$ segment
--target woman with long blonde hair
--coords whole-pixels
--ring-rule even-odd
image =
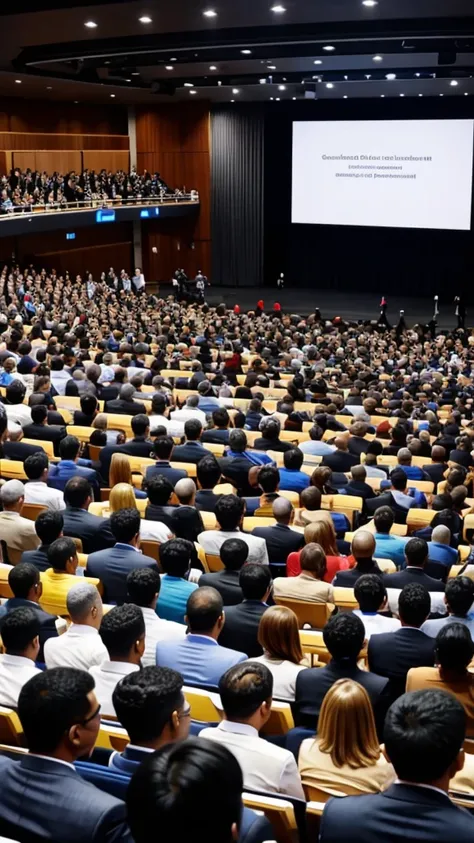
[[[310,666],[305,660],[301,647],[298,622],[296,614],[290,608],[275,605],[267,609],[261,618],[258,633],[258,641],[264,652],[263,656],[251,660],[264,663],[272,673],[274,681],[273,694],[275,699],[292,702],[295,700],[295,691],[296,679],[300,671]]]
[[[337,680],[325,695],[320,711],[316,737],[303,741],[300,749],[298,765],[303,785],[331,795],[356,795],[381,792],[395,779],[393,767],[384,757],[378,742],[372,705],[367,692],[360,684],[347,678]]]
[[[138,509],[137,502],[133,487],[129,484],[125,483],[119,483],[111,489],[108,505],[110,514],[126,508]],[[172,533],[167,526],[160,522],[142,518],[140,526],[140,539],[155,541],[161,543],[166,541],[172,537]]]
[[[305,527],[304,534],[305,544],[314,542],[322,547],[326,556],[326,572],[323,578],[325,582],[330,583],[332,582],[338,571],[347,569],[351,566],[348,558],[339,554],[337,547],[336,535],[332,519],[329,512],[320,520],[312,522]],[[301,573],[300,556],[301,551],[290,553],[287,560],[287,577],[297,576]]]
[[[137,488],[133,487],[132,474],[128,457],[125,454],[115,453],[112,456],[109,471],[109,486],[112,488],[118,484],[127,484],[131,486],[134,492],[135,497],[139,499],[143,499],[147,497],[145,492]]]

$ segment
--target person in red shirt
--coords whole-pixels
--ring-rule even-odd
[[[324,577],[325,582],[331,583],[339,570],[347,570],[355,564],[355,560],[350,561],[350,558],[339,555],[337,548],[336,535],[332,521],[330,517],[313,522],[307,525],[304,532],[305,543],[315,542],[321,546],[326,555],[326,573]],[[289,554],[286,565],[288,577],[298,576],[301,572],[300,561],[300,552],[294,552]]]
[[[261,299],[257,301],[256,314],[257,316],[261,315],[264,310],[264,301]]]
[[[235,304],[233,309],[234,313],[238,315],[242,311],[240,310],[240,306],[239,304]]]
[[[279,302],[275,302],[273,308],[274,312],[281,312],[281,306]]]

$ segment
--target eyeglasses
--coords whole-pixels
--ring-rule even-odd
[[[89,723],[96,718],[97,718],[100,713],[101,709],[101,705],[99,705],[95,712],[92,715],[85,719],[81,721],[78,725],[86,726]]]

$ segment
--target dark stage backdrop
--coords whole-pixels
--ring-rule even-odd
[[[438,294],[448,302],[460,290],[474,301],[474,232],[462,232],[362,227],[346,227],[291,224],[292,121],[297,120],[336,120],[474,118],[474,105],[465,97],[452,97],[441,100],[437,98],[392,100],[352,100],[267,103],[265,110],[265,141],[264,272],[265,284],[275,287],[278,274],[285,271],[287,285],[336,290],[365,291],[388,295],[392,293],[421,296]]]
[[[253,286],[263,284],[263,212],[264,192],[263,188],[264,116],[262,112],[252,108],[236,111],[232,106],[215,109],[211,113],[211,218],[212,240],[212,279],[215,284],[238,286]]]

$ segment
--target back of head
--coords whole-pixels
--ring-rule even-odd
[[[82,582],[72,586],[69,590],[67,595],[66,602],[67,610],[72,622],[76,624],[84,624],[91,616],[93,609],[95,615],[102,615],[102,604],[101,597],[95,585],[86,582]]]
[[[166,667],[147,666],[126,676],[117,685],[113,693],[113,703],[119,722],[126,730],[131,742],[136,745],[150,744],[160,738],[164,729],[171,719],[174,712],[179,712],[183,709],[184,699],[182,691],[183,679],[179,673]]]
[[[464,674],[468,667],[474,654],[474,645],[468,628],[464,623],[453,622],[445,625],[438,633],[436,639],[436,659],[442,676],[445,672]]]
[[[155,456],[160,460],[169,460],[174,447],[174,441],[172,437],[168,436],[164,436],[162,437],[158,437],[154,442],[153,448]]]
[[[9,480],[0,488],[0,499],[5,509],[11,508],[15,506],[19,503],[20,499],[24,497],[25,493],[25,485],[18,480]]]
[[[474,582],[469,578],[465,576],[459,576],[448,580],[446,587],[445,594],[446,602],[450,613],[459,617],[465,617],[467,616],[474,601]]]
[[[318,741],[320,750],[330,755],[333,764],[338,768],[348,766],[354,769],[374,766],[380,756],[380,750],[371,700],[366,690],[360,684],[349,678],[343,678],[336,681],[327,692],[323,700],[318,721]]]
[[[314,542],[309,542],[302,548],[300,555],[300,566],[302,571],[307,571],[314,575],[317,579],[322,580],[327,572],[326,555],[322,547],[318,544]]]
[[[110,527],[116,542],[125,543],[129,543],[136,538],[140,530],[140,514],[136,508],[125,508],[112,513],[110,517]]]
[[[103,617],[99,631],[100,636],[109,654],[110,660],[122,660],[127,661],[132,649],[145,635],[145,625],[143,615],[139,607],[132,604],[125,604],[121,606],[115,606]]]
[[[175,538],[160,545],[160,562],[164,572],[170,576],[183,577],[187,574],[189,570],[194,547],[191,541],[180,538]]]
[[[165,506],[168,502],[172,495],[174,490],[172,485],[169,480],[162,475],[157,475],[146,481],[146,486],[148,497],[150,504],[157,506]]]
[[[284,454],[284,468],[291,470],[300,470],[304,459],[304,455],[302,451],[298,448],[293,448],[288,450]]]
[[[184,428],[185,436],[187,440],[194,441],[198,440],[202,432],[202,426],[201,422],[197,419],[190,419],[185,422]]]
[[[230,495],[221,495],[215,507],[215,513],[217,521],[223,531],[235,531],[239,526],[243,516],[245,505],[243,500],[232,494]]]
[[[327,623],[323,630],[323,639],[326,647],[334,660],[338,661],[344,659],[348,659],[352,661],[356,661],[359,653],[362,648],[365,636],[365,627],[361,620],[355,615],[348,613],[342,613],[331,617]]]
[[[428,591],[421,583],[407,583],[400,593],[398,605],[400,619],[405,626],[419,628],[429,616],[431,609],[431,599]]]
[[[351,475],[353,480],[357,482],[365,482],[367,474],[366,470],[364,465],[356,465],[351,468]]]
[[[384,585],[380,577],[375,574],[368,574],[360,576],[355,585],[354,593],[357,601],[362,612],[374,613],[381,609],[387,597],[387,593]]]
[[[241,539],[237,538],[229,538],[224,541],[220,549],[220,557],[225,569],[238,572],[247,561],[249,550],[247,543]]]
[[[33,424],[42,424],[46,420],[48,415],[48,411],[47,407],[43,404],[32,405],[31,412],[31,416]]]
[[[383,735],[385,747],[398,778],[403,781],[424,784],[439,781],[453,766],[462,747],[465,735],[466,719],[464,709],[456,697],[442,690],[422,690],[404,694],[393,703],[386,716]]]
[[[119,393],[120,399],[128,402],[133,401],[134,396],[135,392],[135,387],[130,384],[124,384],[121,388]]]
[[[225,408],[219,408],[214,410],[212,414],[213,422],[216,427],[224,428],[228,427],[230,420],[229,414]]]
[[[439,543],[450,546],[451,537],[451,533],[448,527],[444,525],[440,524],[433,528],[431,538],[432,543],[433,542]]]
[[[35,522],[35,530],[40,540],[42,545],[49,545],[59,537],[63,529],[64,521],[62,514],[60,512],[51,510],[45,510],[39,514]]]
[[[15,380],[6,387],[6,395],[7,403],[15,405],[22,403],[26,393],[26,387],[20,380]]]
[[[258,471],[258,484],[265,494],[272,494],[276,492],[279,486],[280,476],[278,468],[269,465],[265,465]]]
[[[256,563],[246,563],[240,571],[239,580],[240,589],[241,587],[244,599],[249,600],[262,601],[271,586],[272,580],[271,573],[268,565],[263,565]]]
[[[405,546],[405,554],[408,566],[423,568],[428,560],[428,546],[426,540],[419,538],[411,538]]]
[[[188,598],[186,612],[186,618],[188,623],[189,631],[196,634],[209,633],[213,630],[218,620],[222,617],[223,607],[223,601],[219,592],[215,588],[203,586],[192,592]]]
[[[49,461],[47,455],[42,451],[29,455],[24,463],[24,469],[27,476],[30,481],[39,480],[47,470],[49,465]]]
[[[273,417],[263,417],[259,424],[259,428],[261,432],[263,437],[268,439],[274,441],[278,440],[281,428],[280,423],[278,419]]]
[[[394,515],[392,509],[388,506],[382,506],[377,509],[374,514],[374,522],[377,533],[385,534],[389,534],[394,522]]]
[[[412,454],[409,448],[402,448],[398,450],[397,455],[398,463],[401,465],[411,465],[412,458]]]
[[[109,483],[112,488],[119,483],[132,483],[132,475],[128,455],[116,452],[112,454],[109,472]]]
[[[77,562],[77,552],[75,543],[72,538],[66,537],[60,537],[53,542],[48,548],[47,554],[49,565],[56,571],[65,573],[68,561],[75,558]]]
[[[196,493],[196,487],[194,481],[189,477],[187,478],[183,478],[178,481],[175,486],[175,493],[181,505],[187,505],[191,504]]]
[[[149,419],[147,415],[143,414],[138,414],[132,418],[131,423],[132,431],[137,438],[138,436],[142,437],[146,435],[150,425]]]
[[[253,716],[262,705],[271,701],[273,690],[273,676],[266,666],[257,662],[245,662],[232,667],[226,671],[219,681],[219,691],[223,708],[227,719],[234,721],[244,721]]]
[[[352,553],[356,560],[365,559],[372,559],[376,545],[374,535],[367,531],[361,530],[355,534],[352,540]]]
[[[21,656],[40,634],[40,622],[37,614],[32,608],[26,607],[22,607],[12,610],[6,614],[1,623],[0,632],[7,655],[14,655]]]
[[[129,602],[143,608],[149,608],[159,593],[161,584],[161,579],[158,570],[153,568],[139,568],[131,571],[127,577],[127,590]]]
[[[405,473],[402,468],[392,470],[390,477],[391,483],[393,487],[396,491],[404,491],[407,485],[407,477]]]
[[[298,620],[296,614],[288,607],[276,605],[268,608],[262,616],[260,620],[258,634],[258,642],[266,654],[273,659],[290,661],[294,664],[300,664],[303,659],[303,655],[300,641]]]
[[[74,476],[67,483],[64,490],[64,499],[67,506],[75,508],[80,508],[84,507],[88,499],[92,497],[92,489],[88,480],[84,477]]]
[[[273,501],[272,509],[273,515],[277,522],[281,524],[288,525],[290,522],[294,509],[292,503],[287,499],[283,497],[279,497]]]
[[[218,462],[214,455],[210,455],[202,458],[197,465],[197,478],[201,489],[208,490],[212,489],[219,483],[221,476],[221,471]]]
[[[149,843],[151,828],[159,828],[163,840],[192,840],[196,843],[230,843],[234,840],[233,827],[239,825],[242,811],[241,793],[243,788],[242,772],[236,759],[227,748],[217,742],[199,738],[192,738],[184,742],[169,745],[147,757],[134,774],[127,792],[128,819],[135,843]]]
[[[75,460],[79,453],[80,447],[80,442],[78,438],[72,435],[68,435],[62,439],[59,444],[59,452],[61,460]]]
[[[242,453],[246,450],[247,446],[247,437],[244,431],[239,429],[232,429],[229,434],[229,444],[231,450],[238,453]]]
[[[319,511],[321,508],[321,501],[322,497],[320,489],[310,485],[301,492],[300,497],[301,506],[308,511]]]
[[[21,562],[9,570],[8,579],[8,583],[13,593],[14,597],[19,598],[27,599],[34,586],[39,586],[40,580],[40,575],[39,570],[32,564],[27,562],[21,563]]]
[[[129,483],[121,482],[111,488],[109,499],[109,509],[112,514],[127,509],[137,509],[136,499],[133,487]]]

